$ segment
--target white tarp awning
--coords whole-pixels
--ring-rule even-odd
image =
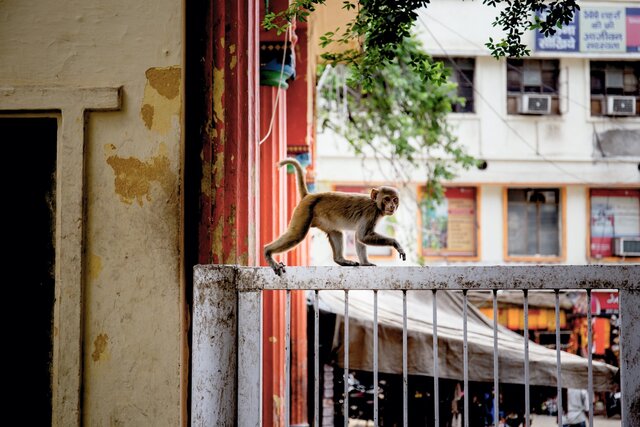
[[[458,292],[437,292],[438,355],[439,378],[463,379],[463,303],[462,294]],[[433,336],[432,291],[407,291],[408,371],[411,375],[433,376]],[[402,374],[402,291],[378,291],[379,352],[378,363],[380,373]],[[373,372],[373,291],[349,291],[349,368]],[[467,329],[468,345],[469,381],[493,382],[493,320],[489,319],[469,303]],[[524,384],[524,337],[504,327],[498,326],[499,382]],[[529,368],[531,385],[556,386],[557,370],[556,351],[529,341]],[[344,291],[320,291],[320,309],[338,315],[332,348],[338,352],[338,363],[343,364],[343,339]],[[562,351],[561,356],[563,387],[587,388],[588,359]],[[612,390],[617,368],[610,365],[593,361],[593,382],[595,390]]]

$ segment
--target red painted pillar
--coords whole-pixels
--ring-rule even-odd
[[[297,51],[299,77],[288,91],[271,87],[258,87],[259,43],[260,34],[267,40],[278,40],[284,37],[260,32],[260,21],[265,12],[257,10],[265,4],[246,0],[210,0],[207,9],[201,98],[204,111],[202,123],[202,172],[198,250],[198,263],[265,265],[262,255],[263,246],[278,237],[286,228],[291,210],[297,203],[297,191],[286,176],[286,170],[277,168],[276,163],[287,155],[287,139],[291,140],[293,145],[308,144],[309,133],[306,64],[306,40],[303,52]],[[263,425],[281,425],[284,420],[283,408],[284,392],[284,330],[285,292],[265,292],[263,299],[264,335],[263,394]],[[306,424],[306,310],[303,292],[292,293],[292,424]],[[308,240],[289,255],[277,255],[288,265],[306,265],[308,261]],[[274,108],[275,114],[270,136],[259,146],[257,142],[266,135]],[[287,0],[276,0],[272,5],[276,11],[287,6]],[[280,90],[277,103],[274,99]]]
[[[258,108],[255,99],[258,93],[258,67],[259,57],[258,42],[259,12],[254,1],[211,0],[206,25],[206,43],[204,55],[204,73],[203,98],[208,101],[205,105],[206,122],[202,126],[202,175],[200,203],[199,249],[198,262],[203,263],[255,265],[258,261],[258,212],[257,205],[259,190],[257,183],[258,172],[257,165]]]
[[[289,155],[295,155],[309,151],[313,116],[313,93],[308,85],[313,83],[313,76],[308,76],[306,25],[295,28],[292,37],[287,43],[294,47],[297,79],[288,81],[289,86],[287,90],[268,87],[261,87],[261,139],[268,133],[276,94],[280,90],[271,133],[260,148],[261,162],[261,246],[280,236],[286,229],[292,212],[299,201],[294,175],[286,175],[286,169],[277,170],[277,162]],[[284,350],[285,328],[284,319],[286,294],[282,292],[265,292],[263,301],[264,331],[263,355],[265,355],[263,369],[263,425],[281,425],[284,420],[283,408],[284,392]],[[301,291],[291,293],[291,404],[290,421],[292,425],[307,425],[307,367],[306,302],[305,293]],[[276,255],[277,259],[290,266],[308,265],[308,238],[289,253]],[[282,42],[285,36],[262,31],[261,41]],[[276,0],[270,5],[272,12],[284,9],[289,3],[285,0]]]
[[[266,86],[260,87],[261,127],[260,163],[261,177],[260,206],[260,246],[262,247],[274,240],[284,232],[286,225],[286,187],[285,170],[278,168],[277,163],[285,157],[286,141],[286,92],[282,89]],[[263,425],[284,425],[284,378],[285,300],[286,296],[284,291],[264,291],[263,299]],[[278,254],[276,257],[287,264],[287,254]],[[262,255],[260,265],[267,265]],[[272,126],[269,133],[270,122]]]
[[[314,76],[308,74],[307,23],[297,23],[294,34],[295,43],[294,47],[297,78],[291,83],[287,92],[288,142],[287,150],[289,155],[309,154],[312,139],[309,131],[311,127],[309,122],[313,120],[312,108],[313,104],[310,94],[309,85],[314,83]],[[291,387],[291,425],[308,425],[307,406],[307,379],[308,375],[307,350],[307,330],[306,299],[304,291],[294,291],[291,297],[292,303],[291,356],[292,360]],[[309,265],[308,252],[310,237],[308,237],[290,253],[289,264],[300,266]],[[288,181],[289,185],[288,192],[289,217],[299,201],[299,195],[294,174],[288,174]]]

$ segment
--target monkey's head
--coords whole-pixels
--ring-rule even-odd
[[[383,215],[393,215],[397,209],[399,205],[399,197],[398,192],[395,188],[383,186],[376,188],[371,189],[371,198],[376,204],[378,208]]]

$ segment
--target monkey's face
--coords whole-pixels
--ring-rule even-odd
[[[381,211],[383,215],[393,215],[397,209],[399,205],[399,198],[398,194],[396,190],[390,187],[379,187],[375,193],[375,200],[379,210]]]

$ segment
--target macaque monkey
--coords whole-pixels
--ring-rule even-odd
[[[304,239],[311,227],[317,227],[327,234],[333,253],[333,258],[336,263],[343,266],[374,266],[368,259],[365,245],[390,246],[396,249],[401,259],[406,261],[406,253],[395,239],[378,234],[374,229],[379,220],[386,215],[393,215],[400,204],[397,190],[391,187],[382,186],[371,190],[370,196],[361,194],[337,192],[313,193],[308,192],[301,165],[295,159],[286,159],[279,163],[280,167],[288,164],[294,166],[297,177],[297,185],[301,200],[293,212],[289,226],[285,233],[264,248],[265,259],[279,277],[285,270],[285,264],[274,261],[272,255],[290,250]],[[343,230],[355,230],[356,248],[359,262],[348,260],[343,257]]]

